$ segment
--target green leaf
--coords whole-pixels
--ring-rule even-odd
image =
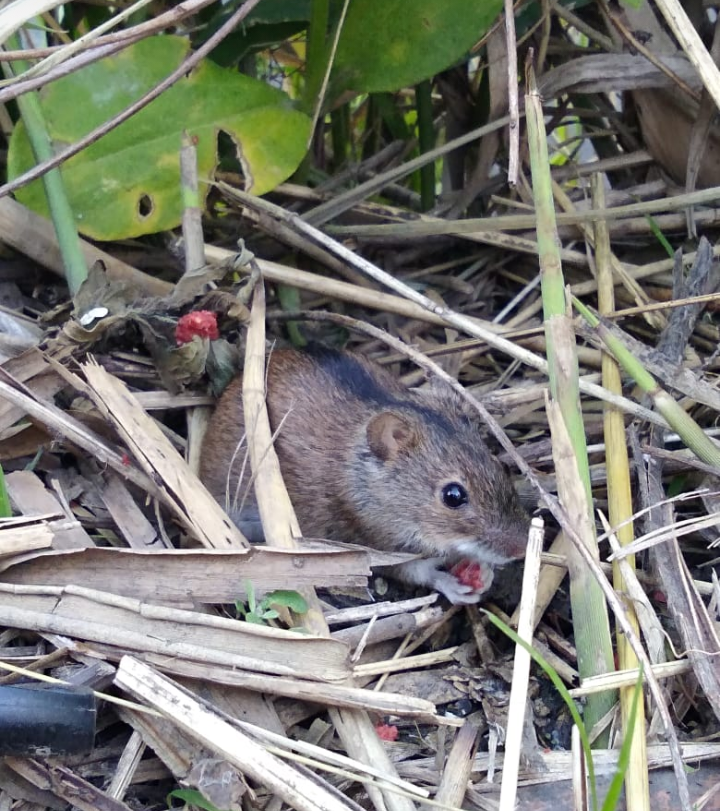
[[[277,24],[289,22],[306,22],[310,19],[312,0],[265,0],[253,9],[243,21],[243,27],[249,29],[260,24]],[[229,4],[228,15],[236,10],[239,2]]]
[[[10,502],[9,495],[7,491],[4,472],[0,465],[0,517],[8,517],[12,516],[12,508]]]
[[[80,232],[100,240],[127,238],[170,229],[181,223],[182,205],[179,188],[179,148],[183,130],[196,138],[200,180],[211,180],[218,161],[217,134],[223,130],[234,140],[244,170],[248,190],[262,195],[290,176],[303,159],[310,126],[308,117],[294,109],[288,95],[266,84],[205,61],[132,118],[62,166],[63,177]],[[142,96],[178,66],[188,53],[189,43],[182,37],[158,36],[142,40],[117,55],[98,62],[51,84],[40,98],[51,138],[59,149],[71,144]],[[13,178],[35,165],[22,121],[13,132],[8,155],[8,175]],[[40,181],[19,190],[18,199],[39,213],[48,214]],[[208,183],[200,183],[205,196]]]
[[[256,601],[254,586],[250,580],[245,580],[245,587],[248,603],[249,613],[255,613],[257,608]]]
[[[614,811],[618,808],[623,785],[630,763],[630,759],[633,736],[637,715],[638,705],[643,695],[643,670],[642,665],[639,669],[638,678],[634,688],[630,713],[624,731],[624,737],[618,760],[618,765],[602,806],[602,811]]]
[[[207,811],[218,811],[217,807],[209,801],[198,791],[194,789],[177,789],[170,792],[167,796],[167,801],[168,807],[172,807],[171,800],[175,798],[182,800],[185,803]]]
[[[247,53],[266,47],[275,46],[306,28],[311,12],[311,0],[264,0],[246,16],[240,26],[213,49],[213,61],[224,66],[237,64]],[[218,30],[237,9],[241,0],[233,0],[225,5],[213,4],[198,15],[204,27],[200,35],[194,42],[196,46],[203,43]]]
[[[354,0],[350,4],[338,44],[333,71],[333,91],[337,96],[346,89],[361,92],[391,91],[416,84],[447,68],[464,55],[487,31],[502,8],[502,0],[483,0],[476,2],[460,0]]]
[[[297,591],[287,590],[276,590],[266,595],[263,600],[264,605],[277,605],[288,608],[298,614],[305,614],[308,610],[308,605],[306,600]]]

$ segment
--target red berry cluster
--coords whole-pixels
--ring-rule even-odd
[[[211,340],[215,340],[219,338],[219,333],[216,314],[210,311],[201,310],[188,313],[179,319],[176,326],[175,335],[176,343],[180,346],[190,341],[196,336]]]

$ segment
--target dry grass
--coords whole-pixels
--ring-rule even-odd
[[[469,397],[529,502],[542,507],[547,540],[542,569],[519,608],[519,572],[513,570],[485,608],[524,632],[577,698],[617,688],[622,698],[589,735],[611,741],[592,755],[602,794],[614,772],[638,672],[632,647],[642,645],[646,681],[655,680],[635,729],[625,808],[652,808],[668,793],[671,806],[716,808],[720,678],[715,559],[719,471],[686,451],[659,413],[603,350],[602,334],[616,336],[706,433],[713,435],[718,411],[718,211],[717,133],[711,122],[720,82],[706,49],[688,29],[675,32],[686,54],[678,53],[649,7],[619,13],[600,5],[571,12],[552,1],[533,36],[549,141],[560,258],[568,291],[604,317],[600,333],[577,320],[568,362],[577,363],[600,564],[568,556],[568,538],[585,519],[569,503],[579,468],[552,405],[547,411],[548,365],[538,267],[539,243],[522,127],[518,182],[512,189],[490,168],[508,165],[499,134],[509,124],[506,73],[489,63],[492,121],[424,155],[403,160],[390,148],[323,186],[283,185],[264,201],[245,195],[240,178],[225,174],[210,196],[216,207],[204,221],[208,268],[183,279],[171,254],[148,240],[139,247],[82,245],[87,259],[105,264],[71,310],[50,311],[48,295],[62,269],[51,226],[6,197],[0,200],[0,222],[6,243],[37,265],[0,283],[20,297],[2,313],[7,323],[27,325],[22,338],[0,336],[0,456],[15,517],[0,524],[0,686],[48,677],[98,691],[98,729],[93,753],[61,758],[8,756],[0,766],[0,804],[5,808],[157,809],[177,784],[196,787],[219,808],[310,809],[510,808],[517,788],[518,809],[572,808],[572,784],[587,766],[580,751],[571,752],[568,713],[553,686],[535,665],[527,686],[522,659],[512,668],[513,648],[477,608],[457,608],[376,580],[370,567],[400,561],[405,556],[320,541],[302,542],[270,443],[261,400],[265,346],[294,334],[367,353],[414,387],[438,376]],[[207,374],[248,349],[248,413],[256,414],[249,459],[268,502],[260,505],[270,546],[251,548],[198,481],[196,459],[209,408]],[[618,653],[617,674],[578,681],[578,660],[568,600],[568,565],[576,584],[580,575],[605,579]],[[408,179],[422,164],[464,156],[465,187],[422,214]],[[232,603],[247,598],[248,582],[259,593],[285,587],[302,593],[311,608],[304,618],[285,613],[265,626],[238,621]],[[219,313],[224,342],[177,351],[172,334],[180,313],[204,307]],[[108,315],[87,325],[79,319],[91,303],[107,307]],[[439,132],[453,111],[446,95],[436,96]],[[236,261],[232,241],[241,234],[256,258]],[[673,737],[681,738],[683,761],[702,768],[686,779]],[[382,743],[375,732],[384,726],[398,729],[398,741]],[[648,60],[636,36],[649,31]],[[173,267],[169,282],[150,268]],[[669,257],[662,239],[684,253]]]

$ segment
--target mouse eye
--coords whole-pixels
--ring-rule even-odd
[[[451,509],[457,509],[467,503],[469,499],[466,489],[460,484],[456,482],[453,482],[444,486],[442,490],[442,499],[444,504]]]

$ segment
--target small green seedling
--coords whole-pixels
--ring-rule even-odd
[[[269,620],[279,618],[279,612],[271,606],[278,606],[292,610],[295,614],[305,614],[309,609],[306,601],[298,592],[290,590],[276,590],[265,595],[261,601],[257,602],[252,583],[246,580],[247,605],[238,599],[235,603],[236,612],[246,621],[257,624],[267,624]]]
[[[12,516],[12,510],[6,486],[4,473],[1,466],[0,468],[0,517],[8,517]]]
[[[186,806],[191,806],[195,808],[202,809],[202,811],[220,811],[198,791],[195,789],[177,789],[170,792],[167,796],[167,800],[168,808],[173,808],[172,799],[178,799],[184,802]]]

